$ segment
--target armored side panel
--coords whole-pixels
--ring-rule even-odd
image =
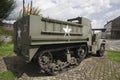
[[[89,19],[82,17],[78,17],[76,18],[69,19],[66,21],[68,21],[80,24],[84,25],[83,26],[83,30],[82,28],[83,33],[83,37],[88,37],[89,41],[88,40],[88,45],[91,45],[92,41],[92,37],[91,37],[93,33],[92,32],[91,25],[91,21]]]
[[[93,35],[92,31],[91,22],[89,19],[82,17],[81,20],[82,25],[84,26],[83,31],[83,36],[86,37],[87,36],[89,38],[88,45],[92,45],[92,33]]]
[[[29,28],[29,17],[25,17],[21,19],[16,22],[15,21],[14,28],[14,51],[17,55],[22,57],[23,59],[28,60],[29,59],[29,55],[28,57],[30,46],[29,47],[30,43]]]
[[[77,24],[69,22],[57,20],[48,18],[41,17],[35,16],[30,16],[30,31],[31,41],[31,45],[38,45],[53,44],[59,44],[68,43],[72,43],[80,41],[85,39],[88,37],[84,37],[82,36],[83,34],[83,26],[81,24]],[[65,32],[64,28],[65,29],[68,30],[72,30],[69,33]]]

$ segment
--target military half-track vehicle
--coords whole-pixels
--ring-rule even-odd
[[[77,65],[85,58],[88,53],[97,53],[98,56],[102,56],[105,50],[105,45],[104,41],[99,42],[100,37],[99,39],[97,35],[98,34],[94,34],[91,28],[91,22],[90,20],[83,17],[79,17],[71,19],[69,19],[66,21],[59,20],[48,18],[43,17],[41,16],[37,16],[31,15],[22,18],[16,21],[14,25],[14,52],[23,59],[27,62],[31,62],[33,60],[37,61],[41,69],[42,69],[46,72],[52,74],[56,74],[61,71],[68,66]]]

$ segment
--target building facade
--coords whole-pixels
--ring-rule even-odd
[[[104,25],[105,29],[106,29],[105,34],[106,32],[106,38],[109,39],[120,39],[120,16],[116,18],[108,22],[106,22],[108,23]]]

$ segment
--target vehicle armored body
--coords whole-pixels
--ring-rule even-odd
[[[97,35],[98,34],[94,34],[91,28],[91,21],[88,19],[83,17],[79,17],[71,19],[68,19],[68,21],[56,20],[57,19],[46,18],[41,16],[37,16],[31,15],[22,18],[16,21],[14,25],[14,52],[23,59],[27,62],[32,62],[30,61],[34,60],[38,62],[40,67],[46,72],[51,74],[55,74],[67,67],[70,66],[74,65],[78,65],[86,56],[87,54],[92,52],[94,53],[98,52],[96,53],[100,56],[104,55],[103,54],[105,49],[104,45],[106,44],[102,41],[99,43],[100,36],[99,38]]]

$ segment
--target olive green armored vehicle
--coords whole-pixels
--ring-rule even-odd
[[[34,60],[39,63],[40,68],[44,70],[46,72],[52,74],[56,74],[61,71],[65,68],[69,66],[77,65],[85,58],[88,53],[97,53],[98,56],[102,56],[104,54],[105,48],[105,41],[103,40],[100,41],[101,38],[100,35],[94,33],[91,28],[91,22],[90,20],[83,17],[79,17],[71,19],[66,20],[68,21],[64,21],[48,18],[43,17],[41,16],[37,16],[31,15],[22,18],[15,22],[14,27],[14,52],[23,59],[27,62],[32,62],[30,61]]]

